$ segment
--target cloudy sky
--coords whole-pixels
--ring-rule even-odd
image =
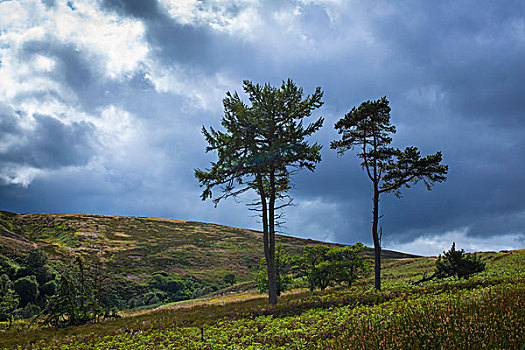
[[[180,218],[257,229],[261,226],[243,204],[228,199],[215,208],[210,201],[202,202],[193,168],[206,168],[216,155],[203,152],[206,145],[200,132],[201,126],[218,126],[223,113],[222,101],[227,91],[242,91],[243,79],[276,85],[290,77],[309,94],[319,85],[324,91],[324,106],[313,115],[325,117],[325,127],[311,140],[324,144],[323,159],[314,173],[305,171],[295,176],[295,206],[286,210],[287,224],[282,229],[286,234],[344,243],[371,242],[371,185],[353,152],[338,157],[328,144],[338,136],[332,125],[355,105],[387,95],[392,107],[391,121],[398,129],[393,141],[396,147],[418,146],[424,155],[441,150],[449,170],[448,180],[429,192],[420,184],[405,191],[402,200],[386,193],[381,200],[384,247],[433,256],[450,247],[453,240],[466,251],[523,248],[525,244],[525,18],[524,1],[444,1],[246,0],[110,0],[106,1],[0,0],[0,209],[21,212],[85,213]]]

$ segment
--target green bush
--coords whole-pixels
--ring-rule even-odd
[[[156,304],[165,300],[166,298],[166,293],[159,291],[154,291],[146,293],[142,296],[142,300],[144,305],[151,305]]]
[[[29,303],[36,303],[37,299],[39,295],[39,286],[34,276],[27,276],[17,279],[14,283],[14,288],[15,292],[19,295],[20,299],[20,303],[23,308],[25,306]]]
[[[350,286],[355,280],[369,272],[370,268],[367,259],[363,259],[361,255],[364,248],[363,244],[359,242],[353,245],[341,247],[331,247],[324,245],[306,245],[303,249],[302,256],[294,260],[296,265],[294,268],[300,275],[306,279],[308,286],[312,292],[316,287],[322,290],[336,283],[345,283]]]
[[[443,252],[443,258],[441,254],[436,262],[435,275],[439,278],[444,278],[454,276],[458,279],[462,278],[467,279],[473,274],[481,272],[486,268],[485,262],[484,262],[474,254],[465,254],[464,249],[458,250],[455,249],[455,241],[450,250],[446,252]]]
[[[210,285],[206,285],[201,288],[198,288],[194,290],[192,294],[192,298],[197,298],[214,292],[214,291],[218,289],[215,289]]]
[[[52,280],[47,282],[40,287],[40,293],[45,296],[49,297],[55,295],[58,289],[57,285],[55,281],[56,280]]]
[[[236,277],[234,273],[226,273],[223,277],[223,281],[231,286],[233,286],[236,282]]]
[[[16,277],[17,279],[29,276],[34,276],[39,284],[42,285],[56,278],[56,274],[54,272],[50,267],[46,265],[47,266],[33,267],[22,267],[16,271]]]
[[[10,279],[14,279],[16,272],[16,267],[13,261],[10,259],[0,254],[0,275],[6,274]]]
[[[40,249],[36,248],[32,248],[26,255],[24,261],[25,265],[29,267],[34,268],[42,267],[46,265],[48,261],[48,257],[47,254]]]
[[[15,279],[18,279],[29,276],[35,276],[37,281],[39,285],[43,285],[48,282],[55,279],[56,275],[52,268],[48,264],[48,258],[45,252],[39,249],[31,249],[22,260],[22,266],[17,270],[15,275]]]
[[[279,295],[290,288],[292,283],[292,279],[289,274],[291,269],[291,258],[289,254],[285,252],[282,244],[277,244],[275,251],[275,269],[276,273],[277,295]],[[254,279],[260,293],[267,292],[268,288],[268,276],[267,272],[266,259],[262,258],[260,261],[260,266],[259,271],[255,274]]]
[[[144,302],[142,296],[133,296],[128,302],[128,308],[131,309],[145,305],[144,304]]]
[[[4,275],[0,275],[0,321],[9,321],[9,326],[11,325],[14,318],[14,313],[18,306],[19,302],[19,297],[15,292],[13,288],[13,284],[7,274],[2,274]]]
[[[96,322],[103,314],[102,308],[96,301],[96,299],[90,291],[84,289],[83,284],[77,281],[62,275],[58,292],[54,296],[50,297],[45,311],[46,317],[41,324],[57,327],[63,327],[81,325],[90,322]]]
[[[22,313],[23,318],[31,318],[40,313],[41,310],[40,307],[32,303],[29,303],[23,308]]]

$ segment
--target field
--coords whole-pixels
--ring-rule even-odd
[[[338,287],[320,291],[295,290],[282,296],[277,306],[268,306],[264,296],[248,293],[178,303],[167,307],[96,324],[64,329],[35,329],[20,332],[15,330],[3,331],[0,337],[3,348],[68,349],[472,349],[525,349],[525,283],[524,266],[525,250],[482,254],[481,258],[487,263],[487,270],[467,280],[457,281],[453,279],[426,282],[415,286],[410,283],[431,271],[434,263],[434,258],[411,258],[384,261],[384,289],[375,292],[371,278],[351,288]]]

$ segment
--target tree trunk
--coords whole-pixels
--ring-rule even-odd
[[[269,304],[273,305],[277,305],[277,285],[276,280],[275,257],[275,175],[273,169],[270,174],[270,191],[268,221],[269,219],[269,258],[267,258],[268,283],[269,299]]]
[[[379,211],[379,192],[378,183],[374,181],[373,213],[373,217],[372,232],[374,246],[375,256],[375,288],[380,291],[381,287],[381,277],[380,273],[381,269],[381,243],[379,237],[378,231]]]
[[[261,200],[262,213],[263,233],[263,239],[264,253],[266,262],[268,282],[269,304],[275,305],[277,303],[276,288],[275,277],[275,273],[274,254],[272,254],[270,234],[269,226],[269,214],[268,205],[266,199],[266,195],[262,181],[261,174],[257,175],[258,188]],[[273,284],[273,290],[272,287],[272,282]]]

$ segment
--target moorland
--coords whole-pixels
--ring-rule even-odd
[[[421,257],[385,250],[382,262],[382,290],[375,290],[372,276],[361,278],[351,286],[335,285],[326,289],[310,291],[300,285],[282,294],[277,305],[268,305],[267,296],[254,290],[253,275],[260,266],[262,234],[254,231],[180,220],[82,215],[20,214],[1,212],[0,217],[0,257],[16,269],[25,253],[36,246],[45,251],[54,269],[65,268],[78,254],[86,257],[86,265],[98,263],[108,272],[117,297],[123,301],[115,318],[101,319],[97,322],[63,328],[39,326],[37,321],[28,329],[29,319],[18,319],[9,329],[4,322],[0,328],[0,347],[9,349],[24,348],[47,349],[463,349],[521,349],[525,346],[524,267],[525,249],[509,251],[477,253],[478,257],[487,265],[485,270],[466,279],[444,278],[413,284],[435,271],[436,257]],[[168,275],[185,277],[207,286],[209,293],[191,299],[130,308],[125,302],[127,296],[142,291],[151,275],[161,270]],[[305,245],[322,243],[285,236],[277,236],[291,255],[299,254]],[[236,283],[231,287],[224,284],[222,277],[229,272],[235,272]]]

